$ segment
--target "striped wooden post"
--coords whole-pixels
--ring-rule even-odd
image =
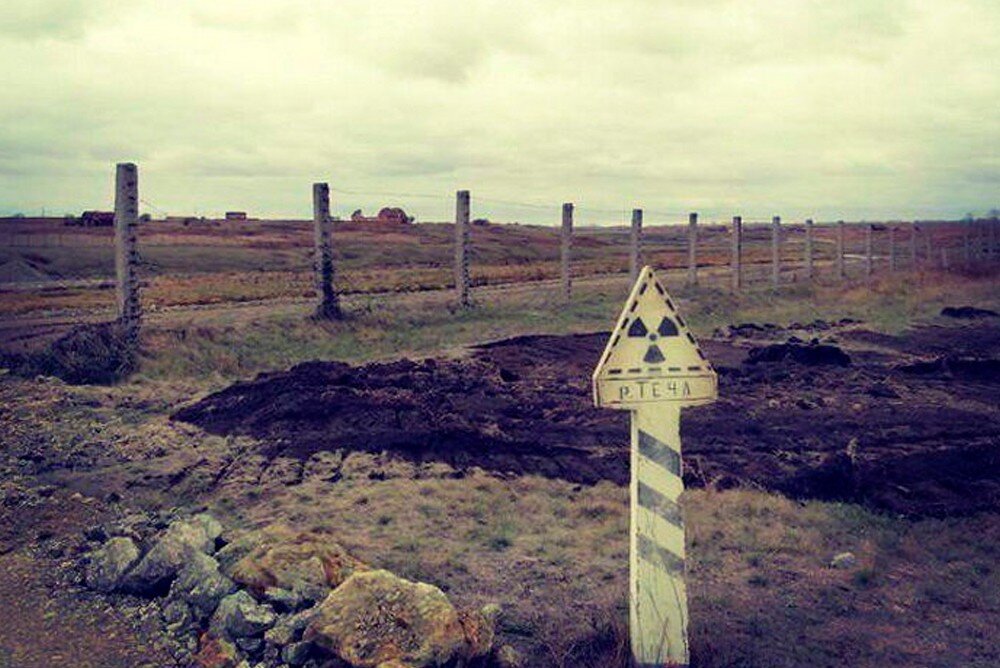
[[[689,666],[687,595],[685,581],[685,530],[680,498],[684,488],[682,479],[680,425],[681,406],[709,403],[717,398],[717,376],[682,319],[665,287],[650,267],[644,267],[636,281],[593,376],[594,401],[598,407],[631,411],[630,549],[630,641],[634,665],[646,668]]]
[[[685,531],[679,498],[684,488],[681,475],[680,406],[658,405],[654,408],[633,410],[631,424],[631,454],[632,472],[631,485],[630,582],[630,623],[633,652],[640,666],[687,665],[689,661],[687,603],[685,576]]]

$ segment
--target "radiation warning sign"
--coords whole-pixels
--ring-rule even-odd
[[[708,403],[717,397],[717,377],[665,289],[650,267],[642,268],[593,376],[595,403],[600,407],[631,410],[631,443],[629,605],[630,644],[635,665],[645,667],[687,667],[689,663],[685,530],[680,496],[684,490],[680,435],[681,406]]]
[[[675,402],[682,406],[712,402],[717,397],[717,375],[702,352],[670,296],[651,268],[647,266],[640,273],[620,316],[593,376],[594,400],[597,407],[633,409],[640,405],[663,402]]]

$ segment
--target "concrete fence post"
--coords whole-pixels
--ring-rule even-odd
[[[780,286],[781,278],[781,259],[780,255],[781,247],[781,220],[780,216],[773,216],[771,226],[771,243],[772,285],[776,288]]]
[[[470,293],[469,262],[470,222],[470,193],[466,190],[459,190],[456,194],[455,247],[455,279],[457,298],[460,307],[465,308],[471,306]]]
[[[964,221],[960,224],[962,228],[964,264],[967,266],[971,264],[972,260],[972,254],[971,221]]]
[[[643,213],[642,209],[633,209],[632,213],[630,239],[630,283],[634,283],[637,279],[642,266],[641,261],[641,254]]]
[[[697,271],[697,245],[698,235],[697,226],[698,214],[694,212],[689,213],[688,236],[688,273],[687,282],[689,286],[694,286],[698,284]]]
[[[732,220],[732,229],[731,240],[732,244],[731,257],[731,285],[733,293],[741,290],[742,286],[742,220],[741,216],[734,216]]]
[[[895,272],[897,268],[896,257],[895,230],[896,231],[895,226],[890,225],[888,231],[888,238],[889,270],[891,272]]]
[[[814,279],[814,232],[813,228],[814,224],[812,219],[806,219],[805,224],[805,262],[806,278],[809,282]]]
[[[126,339],[127,351],[132,363],[137,352],[141,319],[140,291],[137,274],[138,253],[137,247],[138,203],[138,167],[132,163],[119,163],[116,168],[116,182],[114,216],[117,322],[122,328]]]
[[[836,231],[836,266],[837,280],[842,281],[846,279],[845,251],[845,230],[846,226],[844,220],[838,220]]]
[[[874,225],[868,224],[865,231],[865,276],[870,279],[873,274],[873,241]]]
[[[327,183],[314,183],[312,188],[313,202],[314,243],[313,259],[315,288],[318,300],[315,316],[320,319],[340,319],[343,315],[340,308],[338,296],[334,288],[334,275],[335,271],[332,247],[332,221],[330,213],[330,191]]]
[[[574,204],[565,202],[562,206],[561,235],[561,279],[563,295],[568,302],[571,298],[572,291],[571,262],[571,255],[572,241]]]

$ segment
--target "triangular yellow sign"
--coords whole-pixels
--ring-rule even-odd
[[[642,269],[620,316],[593,376],[595,406],[611,408],[632,409],[642,405],[663,402],[685,405],[708,403],[717,398],[717,376],[692,335],[670,296],[651,268],[647,266]]]

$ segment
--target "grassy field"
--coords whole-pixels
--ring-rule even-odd
[[[332,359],[355,362],[462,353],[464,345],[528,333],[567,333],[609,329],[628,288],[623,275],[579,284],[572,303],[562,304],[555,287],[478,291],[474,310],[455,310],[451,294],[356,295],[347,301],[349,317],[341,323],[310,320],[307,302],[248,317],[231,312],[196,318],[193,314],[152,324],[144,330],[141,369],[132,379],[113,387],[74,387],[44,379],[0,378],[0,421],[10,452],[22,441],[35,449],[67,448],[58,458],[56,483],[92,496],[117,476],[134,476],[127,505],[156,511],[180,504],[213,510],[230,526],[249,526],[277,520],[333,531],[362,560],[441,587],[462,606],[501,602],[501,632],[536,665],[563,668],[626,665],[627,489],[605,482],[588,487],[531,475],[506,480],[478,472],[457,479],[445,468],[414,471],[412,465],[374,454],[350,453],[337,483],[315,479],[290,487],[275,481],[164,493],[154,481],[171,479],[194,462],[254,457],[248,439],[212,436],[168,419],[177,408],[231,383],[307,360]],[[769,668],[779,666],[995,666],[998,660],[996,624],[1000,616],[1000,524],[994,514],[915,520],[880,514],[852,505],[796,501],[754,489],[720,491],[710,488],[686,491],[693,660],[699,668]],[[667,280],[695,334],[706,338],[718,327],[741,322],[791,323],[854,317],[876,331],[898,332],[918,321],[934,321],[942,306],[967,304],[1000,309],[997,275],[926,272],[883,276],[870,285],[790,285],[779,291],[758,289],[736,296],[717,288],[685,288],[679,272]],[[855,553],[858,564],[843,570],[828,567],[832,557],[843,550]],[[19,459],[8,470],[25,470]],[[106,467],[88,470],[99,459]]]
[[[149,311],[169,307],[309,297],[313,294],[311,270],[312,225],[304,221],[205,222],[188,225],[155,221],[139,225],[139,240],[144,307]],[[454,226],[446,223],[394,224],[336,223],[333,241],[338,287],[344,294],[433,290],[451,287]],[[29,265],[33,271],[61,280],[108,279],[114,275],[111,229],[67,228],[58,221],[6,221],[0,221],[0,238],[14,242],[0,250],[0,266]],[[475,286],[558,278],[559,272],[559,231],[552,227],[490,224],[472,226],[471,278]],[[26,292],[6,292],[0,300],[0,317],[113,308],[112,292],[74,286]],[[573,242],[573,275],[580,276],[620,274],[628,270],[628,229],[614,227],[576,229]],[[644,260],[658,267],[684,267],[687,261],[687,231],[685,226],[646,227],[643,236]],[[744,227],[744,260],[749,280],[769,281],[770,226],[748,224]],[[729,265],[731,243],[727,226],[703,223],[699,229],[698,263],[704,269]],[[787,271],[802,266],[805,236],[802,225],[785,225],[781,259]],[[815,229],[815,259],[826,274],[835,249],[835,228],[819,224]],[[934,227],[934,253],[949,245],[956,260],[961,240],[958,226]],[[863,228],[850,225],[846,236],[845,251],[857,255],[864,251]],[[886,231],[878,232],[874,251],[884,265],[888,253]],[[900,232],[898,253],[902,267],[908,263],[906,235]],[[927,251],[922,238],[918,253],[925,264]]]

